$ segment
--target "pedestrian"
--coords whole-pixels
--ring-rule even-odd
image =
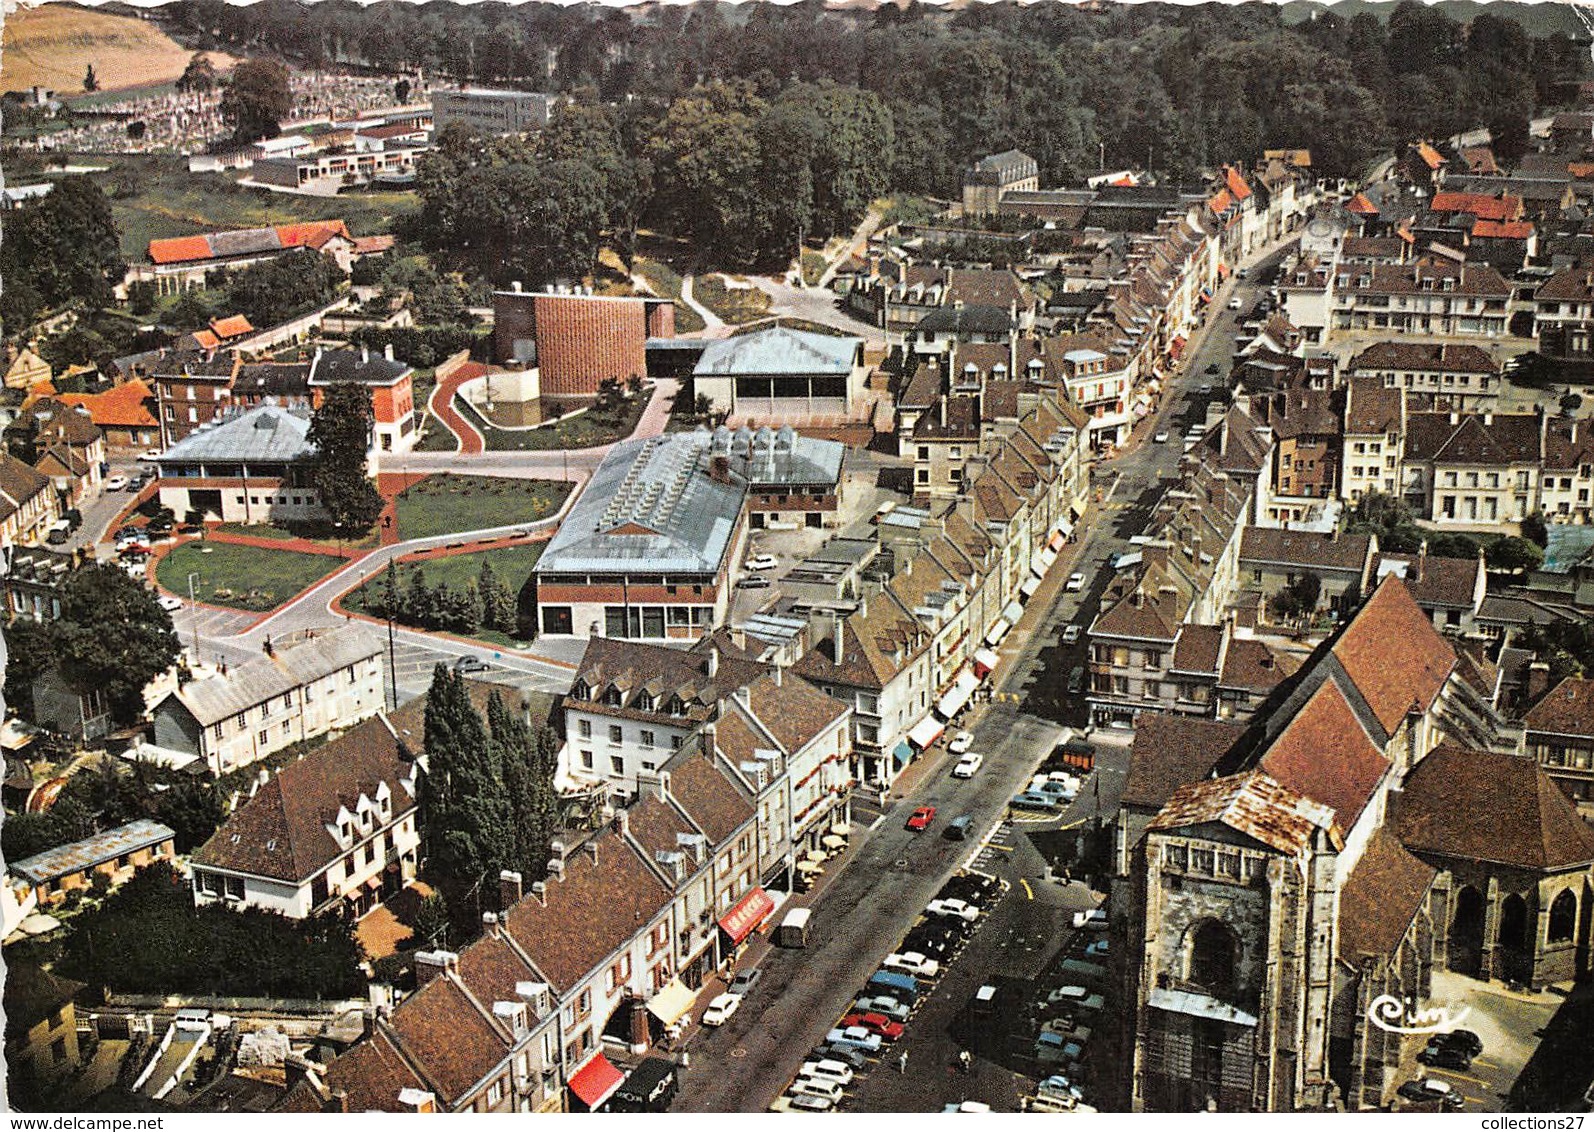
[[[904,1050],[900,1055],[898,1061],[900,1075],[905,1075],[908,1058],[908,1053]]]

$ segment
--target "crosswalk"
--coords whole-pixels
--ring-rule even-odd
[[[1002,862],[1006,855],[1014,851],[1017,833],[1011,820],[1001,822],[991,836],[967,865],[972,870],[990,872]]]

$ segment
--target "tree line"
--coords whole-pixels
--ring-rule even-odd
[[[518,603],[516,597],[484,558],[476,579],[456,588],[445,582],[429,585],[423,568],[417,566],[410,570],[408,580],[401,585],[395,561],[390,560],[381,585],[365,599],[364,608],[373,615],[422,629],[449,632],[470,636],[485,629],[512,635],[518,632]]]

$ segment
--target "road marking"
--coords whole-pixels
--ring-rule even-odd
[[[1015,850],[1012,846],[997,844],[994,843],[986,847],[995,851],[1012,852]]]
[[[1027,899],[1032,901],[1035,899],[1033,891],[1026,878],[1020,878],[1020,882],[1026,893]]]

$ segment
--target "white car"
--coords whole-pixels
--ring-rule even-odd
[[[939,962],[931,959],[919,952],[889,953],[881,963],[881,967],[887,970],[896,970],[920,977],[932,978],[939,974],[940,968]]]
[[[1069,985],[1058,988],[1049,994],[1047,1000],[1048,1005],[1071,1002],[1077,1003],[1085,1000],[1090,995],[1086,987],[1075,985]]]
[[[126,476],[117,475],[109,478],[105,482],[104,489],[109,492],[115,492],[124,490],[128,484],[128,480]]]
[[[712,999],[701,1018],[702,1025],[712,1027],[721,1026],[734,1015],[741,1002],[741,995],[721,994]]]
[[[747,560],[744,565],[747,570],[762,571],[770,570],[777,567],[779,561],[771,554],[759,554]]]
[[[1170,433],[1166,430],[1160,430],[1153,435],[1153,443],[1160,444],[1164,444],[1168,442],[1170,438]]]
[[[856,1000],[854,1010],[859,1013],[877,1013],[883,1015],[892,1021],[906,1022],[911,1014],[911,1007],[890,996],[865,996]]]
[[[1080,572],[1075,572],[1069,576],[1065,585],[1065,590],[1070,592],[1081,591],[1085,583],[1085,575]]]
[[[1077,624],[1069,624],[1064,629],[1062,635],[1062,642],[1065,644],[1072,644],[1078,641],[1081,634],[1081,627]]]
[[[152,462],[157,461],[161,455],[161,450],[152,448],[141,453],[137,458],[138,461],[145,462]]]
[[[926,913],[933,916],[958,918],[970,923],[976,921],[980,914],[978,908],[961,899],[949,898],[932,900],[926,907]]]
[[[820,1079],[831,1080],[844,1087],[852,1083],[855,1075],[853,1069],[838,1060],[826,1059],[818,1061],[806,1061],[801,1068],[797,1076]]]
[[[953,754],[962,755],[969,751],[973,742],[973,736],[971,732],[965,731],[959,731],[950,743],[948,749]]]
[[[175,596],[167,595],[159,598],[159,604],[162,609],[169,612],[176,612],[183,608],[183,601]]]
[[[971,752],[964,755],[952,772],[953,777],[961,779],[969,779],[975,776],[983,763],[983,755]]]
[[[850,1027],[833,1029],[827,1033],[825,1040],[828,1045],[843,1045],[851,1047],[868,1055],[878,1055],[882,1044],[882,1037],[861,1026]]]
[[[1231,311],[1239,311],[1244,307],[1240,297],[1236,296],[1228,300],[1227,309]]]

